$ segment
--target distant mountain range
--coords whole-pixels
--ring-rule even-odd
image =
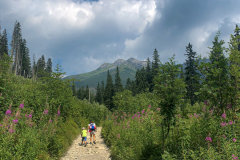
[[[144,65],[145,68],[147,66],[147,62],[145,61],[140,61],[136,59],[132,58],[130,58],[127,60],[119,59],[117,60],[113,63],[103,63],[100,67],[93,71],[86,73],[79,74],[75,75],[68,76],[62,79],[71,79],[75,78],[76,80],[80,79],[82,81],[78,82],[79,81],[75,82],[76,87],[78,88],[84,86],[85,88],[88,84],[89,87],[97,87],[98,81],[100,84],[103,80],[105,84],[106,86],[107,73],[108,69],[113,78],[113,82],[115,82],[115,77],[117,65],[119,68],[120,75],[122,82],[122,84],[125,86],[127,78],[129,77],[132,80],[136,79],[135,78],[135,74],[137,70],[137,69],[141,69]]]

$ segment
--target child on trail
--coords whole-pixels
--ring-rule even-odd
[[[92,136],[93,138],[93,143],[96,144],[95,139],[95,130],[97,129],[95,123],[92,122],[92,120],[90,120],[90,124],[88,124],[88,128],[90,135],[90,144],[92,144]]]
[[[84,126],[82,129],[82,135],[81,133],[82,141],[82,146],[84,141],[85,141],[85,143],[84,147],[86,147],[87,135],[87,129],[86,131]]]

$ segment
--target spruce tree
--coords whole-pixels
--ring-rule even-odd
[[[132,81],[131,85],[132,83],[131,87],[132,95],[135,96],[136,95],[138,91],[137,92],[137,87],[136,82],[132,80]]]
[[[80,99],[82,100],[86,98],[86,91],[84,87],[82,85],[81,92],[81,98]]]
[[[186,64],[185,71],[185,82],[187,86],[186,89],[187,89],[187,93],[186,95],[189,100],[190,98],[191,104],[191,105],[195,104],[198,99],[198,96],[193,93],[200,91],[199,90],[199,73],[197,73],[197,69],[196,60],[194,59],[198,58],[196,56],[196,51],[195,53],[192,49],[192,45],[189,43],[187,47],[186,45],[186,50],[187,54],[185,54],[187,57],[185,64]]]
[[[148,83],[147,82],[145,69],[143,66],[142,69],[139,71],[138,75],[137,79],[138,77],[138,81],[135,81],[139,83],[137,85],[138,91],[138,93],[142,93],[145,92],[146,88],[148,87]]]
[[[114,93],[114,89],[112,77],[108,69],[107,77],[107,81],[105,90],[104,95],[104,103],[109,110],[112,110],[114,107],[113,99]]]
[[[152,75],[153,77],[157,75],[159,70],[159,59],[160,61],[158,51],[157,52],[156,47],[153,54],[152,72]]]
[[[46,65],[44,55],[42,55],[42,57],[38,59],[37,66],[37,77],[41,78],[42,77],[44,76],[45,72],[45,63]]]
[[[104,94],[105,88],[104,81],[102,81],[101,84],[101,104],[105,103],[104,102]]]
[[[234,110],[235,112],[236,107],[239,106],[239,96],[240,92],[239,88],[240,84],[239,78],[240,80],[240,46],[240,36],[239,31],[240,33],[240,29],[237,24],[236,27],[234,31],[235,35],[231,35],[230,41],[229,44],[229,57],[230,65],[229,69],[230,79],[229,78],[230,86],[230,91],[229,99],[230,103]]]
[[[85,96],[86,100],[89,100],[89,91],[90,93],[89,88],[87,84],[85,92]]]
[[[131,87],[132,84],[130,79],[129,76],[126,82],[125,89],[130,90],[131,92],[131,89],[132,85]]]
[[[73,96],[76,96],[77,95],[76,90],[75,82],[73,80],[72,84],[72,88]]]
[[[203,76],[204,74],[206,78],[202,78],[202,87],[200,90],[201,95],[204,95],[207,99],[205,100],[210,100],[212,104],[212,106],[215,106],[219,108],[219,114],[222,114],[224,110],[228,104],[229,98],[229,93],[228,72],[228,63],[227,58],[224,56],[223,51],[224,53],[225,49],[223,46],[224,42],[223,40],[219,40],[220,32],[220,30],[215,37],[213,43],[212,41],[213,45],[214,46],[209,48],[211,49],[209,58],[211,62],[212,63],[201,63],[201,64],[198,68],[199,72],[200,70]]]
[[[21,66],[21,75],[25,77],[30,77],[31,69],[31,65],[29,53],[29,49],[26,46],[26,41],[27,40],[23,39],[20,47],[20,53],[22,57],[20,62]]]
[[[13,33],[12,37],[11,46],[11,56],[14,57],[14,61],[13,68],[12,68],[15,75],[19,75],[20,69],[20,62],[21,58],[20,51],[20,46],[22,38],[21,27],[20,23],[16,21],[15,24]]]
[[[77,98],[80,99],[82,98],[82,91],[80,87],[77,91]]]
[[[6,29],[4,29],[2,36],[0,32],[0,44],[1,42],[0,46],[1,44],[0,49],[0,57],[4,56],[2,55],[4,54],[8,55],[8,42]]]
[[[146,80],[148,84],[147,87],[148,87],[150,92],[154,91],[153,90],[153,88],[151,86],[153,82],[153,80],[152,76],[150,62],[151,64],[149,57],[147,59],[146,74]]]
[[[52,71],[52,62],[50,57],[47,62],[46,71],[47,74],[50,75],[51,75]]]
[[[160,61],[158,52],[156,48],[155,49],[153,55],[152,70],[152,74],[151,75],[152,81],[157,74],[158,74],[159,70],[159,61]],[[154,83],[151,83],[150,88],[149,86],[151,92],[152,90],[153,92],[154,87]]]
[[[181,70],[180,77],[181,79],[185,79],[184,73],[182,65],[181,66]]]
[[[123,91],[123,87],[119,73],[119,69],[117,65],[117,68],[115,78],[115,83],[114,88],[115,86],[115,92],[122,92]]]
[[[99,82],[98,82],[96,95],[95,100],[97,102],[100,104],[102,103],[101,90],[101,88]]]

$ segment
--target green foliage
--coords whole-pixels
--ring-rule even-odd
[[[115,77],[115,81],[114,88],[115,86],[114,91],[117,92],[122,92],[123,91],[123,87],[119,73],[119,69],[117,65],[117,68]]]
[[[161,63],[161,64],[159,72],[157,76],[156,75],[154,80],[155,84],[155,90],[154,90],[158,97],[160,101],[159,105],[162,106],[161,114],[164,118],[164,123],[167,125],[168,129],[166,136],[169,134],[170,126],[176,122],[172,121],[176,112],[176,108],[185,93],[183,92],[186,86],[183,80],[183,79],[178,78],[178,76],[180,72],[179,67],[181,65],[176,65],[174,59],[175,54],[173,57],[169,59],[171,61],[164,64]]]
[[[79,133],[79,128],[87,126],[89,119],[93,119],[96,124],[99,126],[109,113],[105,106],[94,103],[92,104],[85,100],[83,101],[79,100],[72,96],[72,90],[70,86],[70,81],[61,81],[63,73],[59,64],[53,73],[52,71],[51,76],[42,77],[40,82],[32,79],[28,79],[10,74],[6,74],[9,67],[7,60],[0,63],[3,75],[2,84],[5,88],[1,90],[2,94],[0,97],[1,106],[0,115],[0,159],[59,159],[67,150],[73,141]],[[11,115],[5,115],[7,110],[11,110]],[[24,109],[20,108],[18,104],[24,104]],[[16,119],[18,119],[17,124],[12,121]],[[8,109],[4,106],[10,106]]]
[[[199,90],[199,78],[200,80],[199,73],[197,72],[196,57],[196,51],[195,53],[192,49],[192,44],[191,46],[190,42],[186,48],[186,50],[187,54],[185,54],[187,57],[188,58],[185,63],[186,64],[185,71],[185,82],[187,86],[186,88],[187,92],[186,96],[187,96],[188,99],[190,99],[192,105],[196,103],[198,99],[198,96],[193,93],[200,91]],[[183,75],[179,75],[181,76],[182,79],[183,77]],[[182,67],[181,68],[182,70]]]
[[[229,70],[230,78],[229,82],[230,80],[230,101],[234,109],[236,109],[237,105],[239,105],[239,92],[240,80],[239,82],[240,76],[240,71],[239,73],[240,67],[240,46],[240,37],[239,32],[240,30],[237,25],[235,31],[235,36],[231,35],[230,41],[229,44],[229,57],[230,65]]]
[[[213,105],[213,106],[217,106],[220,110],[216,112],[219,112],[224,113],[222,112],[226,109],[225,108],[229,103],[229,88],[228,67],[228,62],[223,53],[223,51],[226,49],[222,46],[224,43],[223,39],[219,41],[218,38],[220,36],[220,32],[218,32],[213,42],[213,46],[209,55],[211,63],[204,63],[202,62],[198,67],[198,69],[204,77],[202,79],[202,86],[199,92],[203,95],[205,96],[206,100],[210,100]],[[200,93],[195,93],[198,94]]]
[[[114,108],[113,99],[114,93],[114,89],[112,77],[110,73],[109,74],[109,70],[108,72],[107,81],[105,90],[104,91],[104,103],[108,109],[112,110]]]
[[[135,96],[132,96],[132,92],[128,90],[124,90],[123,92],[116,93],[116,94],[113,99],[114,99],[114,105],[119,113],[123,113],[124,112],[128,114],[130,113],[132,114],[144,109],[145,107],[146,106],[151,105],[153,109],[156,109],[158,106],[158,101],[156,97],[155,97],[153,93],[147,93],[139,94]]]
[[[162,124],[165,118],[160,114],[163,107],[155,109],[147,107],[142,111],[140,110],[134,114],[113,114],[105,120],[102,130],[102,135],[104,136],[106,144],[111,147],[111,155],[113,159],[137,160],[138,159],[164,159],[231,159],[233,155],[234,157],[239,156],[240,150],[239,142],[238,141],[240,137],[237,133],[240,131],[239,120],[232,121],[231,116],[227,114],[226,119],[222,117],[213,115],[214,110],[209,110],[210,106],[207,106],[202,103],[200,104],[196,103],[195,105],[188,104],[186,109],[188,110],[187,116],[183,116],[180,112],[180,108],[177,108],[177,111],[175,115],[176,119],[176,125],[170,128],[169,136],[163,140],[162,135],[166,134],[167,128],[162,128]],[[210,136],[212,140],[208,140]]]

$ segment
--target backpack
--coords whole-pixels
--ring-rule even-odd
[[[91,130],[95,130],[97,128],[92,124],[90,124],[90,128]]]

